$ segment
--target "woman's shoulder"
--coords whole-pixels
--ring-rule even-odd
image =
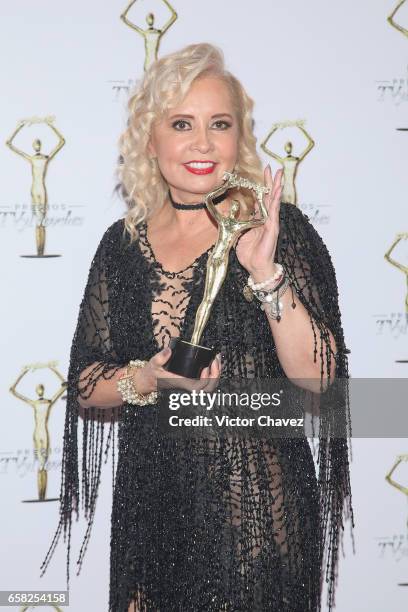
[[[324,243],[322,238],[310,220],[310,218],[297,206],[293,204],[282,202],[280,206],[280,232],[283,238],[288,238],[290,234],[293,239],[299,238],[301,235],[304,240],[318,246],[324,245]]]
[[[309,217],[296,205],[289,203],[285,202],[281,202],[280,207],[280,220],[291,222],[289,221],[296,221],[300,223],[304,223],[306,225],[311,225]]]
[[[120,245],[122,241],[124,234],[125,226],[124,222],[124,218],[120,218],[113,222],[103,233],[99,244],[99,248],[105,251],[113,251],[117,249]]]
[[[279,260],[283,261],[288,265],[302,266],[312,271],[315,276],[320,278],[322,283],[328,286],[332,283],[336,283],[336,277],[332,259],[329,250],[324,241],[306,214],[295,205],[287,203],[281,203],[280,214],[280,223],[277,249]]]
[[[120,245],[124,242],[129,242],[130,237],[130,233],[126,227],[125,222],[125,218],[123,217],[114,222],[108,227],[103,235],[102,240],[106,242],[119,240]],[[137,235],[144,230],[145,226],[145,221],[139,221],[135,227]]]
[[[105,231],[101,239],[98,249],[103,255],[106,260],[118,264],[128,265],[132,262],[137,263],[139,250],[135,245],[139,243],[143,234],[145,227],[145,221],[140,221],[136,226],[136,236],[132,237],[125,224],[125,218],[120,218],[112,223]]]
[[[95,252],[94,260],[101,258],[106,259],[113,255],[118,251],[124,231],[124,219],[122,218],[113,222],[102,234]]]
[[[111,240],[123,234],[124,228],[125,227],[124,222],[124,218],[120,218],[115,221],[110,225],[108,227],[105,231],[102,237],[102,242],[103,240],[107,241]]]

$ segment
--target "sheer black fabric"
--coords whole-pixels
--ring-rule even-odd
[[[126,404],[112,411],[110,426],[105,424],[107,410],[92,408],[83,411],[82,459],[78,451],[79,393],[89,398],[98,379],[109,377],[132,358],[149,359],[169,342],[170,336],[192,337],[195,313],[203,295],[208,250],[187,267],[177,273],[165,271],[155,257],[148,238],[146,222],[138,224],[139,239],[131,245],[120,219],[105,232],[92,263],[71,350],[62,470],[60,523],[42,567],[44,572],[62,531],[68,546],[67,579],[69,583],[71,525],[74,515],[79,515],[80,497],[89,526],[77,561],[80,568],[90,535],[104,455],[111,447],[114,457],[109,612],[127,612],[132,601],[135,611],[186,612],[234,611],[315,612],[321,609],[321,591],[324,577],[328,583],[328,607],[333,609],[340,543],[346,517],[353,521],[349,473],[349,442],[350,430],[348,396],[331,398],[329,392],[316,396],[320,411],[317,476],[310,445],[306,438],[273,440],[229,438],[217,440],[196,439],[180,440],[157,432],[157,406],[134,406]],[[309,313],[315,340],[313,349],[324,376],[323,350],[327,350],[327,372],[334,358],[336,378],[348,378],[347,353],[342,330],[335,273],[326,246],[305,215],[293,205],[281,203],[280,230],[276,260],[285,264],[294,290]],[[248,276],[232,249],[226,279],[217,297],[201,341],[204,346],[215,346],[222,355],[222,378],[286,378],[279,362],[267,317],[257,304],[245,301],[242,292]],[[344,437],[333,436],[333,417],[344,424]],[[336,355],[330,349],[328,330],[332,331],[337,347]],[[81,378],[81,371],[92,365],[91,371]]]

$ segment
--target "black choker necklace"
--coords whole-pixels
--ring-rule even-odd
[[[184,210],[196,210],[206,208],[205,202],[193,204],[188,204],[176,203],[173,199],[169,189],[169,199],[173,207],[177,209]],[[213,200],[214,205],[216,205],[223,201],[227,196],[227,191],[222,194]]]

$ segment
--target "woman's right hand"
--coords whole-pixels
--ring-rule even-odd
[[[220,355],[216,356],[208,367],[204,368],[201,373],[200,379],[195,379],[187,378],[165,370],[163,366],[167,363],[171,355],[171,349],[166,347],[154,355],[146,364],[143,368],[138,368],[134,374],[134,380],[137,391],[142,394],[147,394],[153,391],[157,391],[157,379],[166,379],[165,387],[170,388],[174,387],[189,390],[198,390],[212,391],[217,385],[221,373],[222,367]]]

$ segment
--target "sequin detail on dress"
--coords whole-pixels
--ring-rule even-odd
[[[328,584],[328,611],[333,610],[338,558],[345,518],[353,524],[348,453],[350,430],[348,398],[320,396],[320,424],[317,475],[308,439],[243,439],[232,436],[219,440],[189,438],[183,441],[160,435],[157,425],[157,407],[122,406],[112,411],[109,425],[104,425],[109,411],[93,408],[81,412],[76,395],[90,397],[99,379],[109,377],[132,358],[149,359],[174,335],[191,336],[195,313],[203,295],[207,252],[171,279],[155,259],[140,225],[138,241],[130,244],[121,219],[106,230],[92,262],[71,350],[62,467],[60,522],[42,567],[46,569],[61,532],[67,537],[67,580],[69,584],[71,527],[81,505],[89,524],[78,559],[80,569],[92,526],[104,455],[113,450],[113,498],[110,567],[109,612],[127,612],[133,600],[136,612],[312,612],[321,610],[321,584],[325,574]],[[336,279],[330,256],[320,236],[298,208],[282,203],[277,258],[287,269],[295,291],[308,311],[315,342],[311,348],[324,373],[323,348],[326,344],[327,373],[334,358],[337,378],[348,378],[347,354],[340,317]],[[227,277],[216,299],[201,342],[223,354],[222,378],[284,378],[267,318],[261,310],[242,297],[248,275],[231,250]],[[344,424],[345,437],[334,437],[331,426],[334,413]],[[78,421],[83,412],[82,457],[78,452]],[[328,330],[332,330],[338,349],[336,356],[330,352]]]

